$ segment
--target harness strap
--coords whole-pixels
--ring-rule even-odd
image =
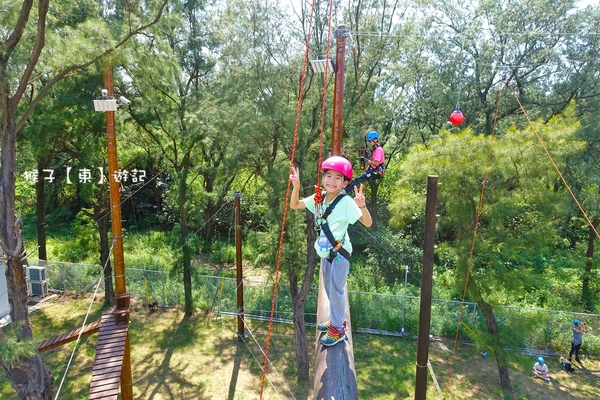
[[[330,262],[335,258],[338,253],[345,257],[346,259],[350,259],[350,254],[346,249],[342,247],[343,243],[343,240],[337,241],[334,237],[327,221],[327,218],[331,213],[339,201],[346,195],[344,194],[340,194],[331,202],[325,211],[321,219],[322,223],[320,225],[323,232],[332,246],[333,246],[327,259]]]
[[[326,236],[332,246],[335,246],[330,249],[330,253],[327,259],[330,263],[336,256],[338,252],[340,254],[347,259],[349,259],[350,255],[348,251],[343,247],[343,240],[336,241],[329,227],[329,225],[326,220],[321,226],[322,231]]]

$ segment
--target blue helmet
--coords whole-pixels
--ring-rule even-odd
[[[369,141],[376,139],[379,139],[379,135],[377,131],[369,131],[366,136],[366,140]]]
[[[539,364],[544,364],[545,361],[544,360],[542,357],[538,357],[538,358],[537,360]]]
[[[578,324],[581,322],[577,319],[574,319],[573,322],[574,324]]]

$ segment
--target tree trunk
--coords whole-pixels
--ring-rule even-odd
[[[183,276],[185,305],[185,313],[187,317],[191,316],[193,309],[193,307],[191,273],[191,262],[190,249],[188,245],[189,224],[188,219],[188,215],[186,207],[187,197],[187,192],[188,160],[184,161],[180,177],[179,207],[181,218],[181,228],[182,248]]]
[[[36,194],[36,223],[38,242],[38,258],[41,260],[47,260],[46,237],[45,208],[45,200],[44,191],[45,183],[43,169],[45,169],[47,163],[39,161],[37,166],[38,178],[35,186]]]
[[[297,378],[298,382],[307,382],[309,378],[309,366],[308,349],[306,340],[305,311],[305,305],[313,285],[315,271],[317,264],[317,254],[313,247],[316,237],[312,215],[309,211],[306,211],[307,225],[307,267],[304,276],[302,286],[298,289],[298,272],[300,269],[298,263],[293,263],[289,273],[290,289],[292,302],[294,329],[296,344],[296,351],[298,375]]]
[[[10,314],[16,337],[20,340],[34,339],[29,317],[27,303],[27,289],[22,260],[25,254],[21,232],[20,223],[15,216],[16,160],[16,126],[13,113],[3,113],[2,124],[2,137],[0,163],[0,247],[7,257],[5,265],[5,270],[9,303],[11,309]],[[51,399],[53,390],[52,382],[53,378],[43,364],[38,353],[33,356],[21,360],[12,365],[2,363],[2,367],[13,387],[23,399]]]
[[[594,217],[592,223],[593,227],[590,226],[588,230],[588,243],[586,253],[585,268],[582,280],[582,289],[581,300],[585,312],[592,312],[594,308],[594,301],[590,286],[590,279],[593,267],[593,262],[596,234],[596,229],[600,223],[600,218]]]
[[[108,218],[109,210],[103,206],[109,201],[104,195],[100,195],[96,202],[94,204],[94,219],[97,223],[100,241],[100,264],[103,268],[105,296],[104,305],[111,307],[114,305],[114,293],[112,273],[112,265],[110,261],[109,229]]]
[[[500,338],[496,318],[491,305],[484,300],[474,281],[469,284],[469,292],[473,295],[485,318],[488,332],[491,337],[490,347],[493,349],[497,364],[500,379],[501,387],[508,392],[512,394],[512,386],[509,374],[507,359],[504,356],[503,347]]]
[[[297,378],[298,382],[306,382],[309,378],[309,366],[308,351],[306,339],[306,330],[304,314],[305,310],[306,298],[302,299],[299,295],[298,285],[298,277],[297,272],[299,267],[297,263],[293,263],[292,271],[289,275],[293,312],[293,321],[296,347],[297,369]]]

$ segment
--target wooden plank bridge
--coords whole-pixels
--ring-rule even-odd
[[[96,349],[96,353],[92,371],[90,390],[88,399],[117,399],[119,392],[120,381],[126,340],[128,335],[128,323],[118,324],[113,311],[109,311],[102,314],[100,329]]]
[[[75,340],[79,337],[86,337],[98,332],[98,339],[95,358],[92,368],[92,374],[88,400],[106,399],[117,400],[122,377],[124,357],[127,357],[125,361],[130,362],[125,350],[129,340],[128,336],[130,305],[129,292],[115,296],[115,306],[112,310],[103,312],[100,320],[57,336],[42,341],[37,345],[38,352],[43,352]]]

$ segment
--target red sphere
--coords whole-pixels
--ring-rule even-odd
[[[449,121],[454,125],[458,125],[462,123],[464,119],[464,116],[460,109],[456,108],[455,111],[453,111],[449,118]]]

